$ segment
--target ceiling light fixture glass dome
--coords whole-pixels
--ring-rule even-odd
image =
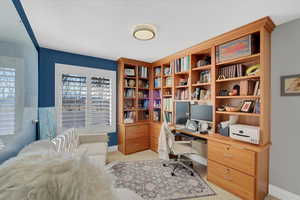
[[[133,30],[133,36],[135,39],[142,40],[144,41],[153,39],[156,35],[156,29],[154,25],[148,24],[139,24],[141,25],[136,25]]]

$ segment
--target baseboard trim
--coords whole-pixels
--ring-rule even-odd
[[[300,200],[300,196],[296,194],[290,192],[274,185],[271,185],[270,183],[269,188],[269,194],[275,197],[280,199],[281,200]]]
[[[109,146],[108,148],[108,152],[113,152],[118,151],[118,145],[113,145],[115,146]]]

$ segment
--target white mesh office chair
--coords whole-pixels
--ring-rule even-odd
[[[165,113],[163,113],[163,123],[161,128],[162,130],[160,131],[164,131],[166,138],[167,145],[170,153],[171,154],[177,157],[170,162],[167,163],[169,164],[164,163],[163,166],[166,167],[174,166],[173,170],[171,173],[172,176],[175,176],[176,168],[177,170],[179,166],[181,166],[190,172],[191,176],[194,176],[194,172],[192,168],[184,163],[188,163],[192,164],[192,161],[186,157],[192,154],[199,154],[192,147],[192,141],[177,141],[175,140],[175,136],[172,132],[168,125],[166,118]]]

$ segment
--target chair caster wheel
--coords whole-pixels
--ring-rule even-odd
[[[172,176],[175,176],[175,173],[171,173]]]
[[[164,162],[163,167],[167,167],[167,166]]]
[[[194,176],[194,173],[192,171],[190,175],[193,176]]]

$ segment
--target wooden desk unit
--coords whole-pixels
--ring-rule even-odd
[[[174,108],[176,102],[186,101],[201,104],[210,104],[213,108],[213,117],[212,130],[217,133],[217,126],[220,122],[227,121],[230,115],[239,115],[238,124],[252,125],[260,128],[260,143],[255,145],[234,140],[219,134],[202,135],[178,130],[187,134],[208,139],[208,180],[246,200],[263,200],[268,193],[269,175],[269,147],[271,143],[270,124],[270,82],[271,68],[270,64],[271,48],[271,33],[276,26],[268,16],[251,23],[218,36],[159,60],[151,63],[125,58],[118,59],[119,68],[118,73],[119,78],[118,125],[118,135],[119,149],[122,153],[127,154],[149,149],[157,152],[159,135],[162,119],[162,113],[167,112],[170,125],[174,125],[176,113]],[[252,45],[250,54],[227,60],[220,60],[218,49],[222,45],[242,38],[248,38]],[[252,100],[258,103],[259,112],[253,113],[220,111],[216,110],[223,105],[237,105],[246,100]],[[259,72],[255,74],[235,75],[220,79],[220,74],[233,65],[239,65],[244,71],[255,65],[259,65]],[[240,85],[241,90],[239,96],[221,96],[223,90],[230,90],[236,85]],[[253,82],[259,82],[259,93],[249,92]],[[210,92],[204,98],[200,95],[195,99],[194,92],[200,91]],[[204,66],[199,66],[197,61],[205,59],[210,61]],[[209,76],[208,82],[203,82],[203,73]]]

